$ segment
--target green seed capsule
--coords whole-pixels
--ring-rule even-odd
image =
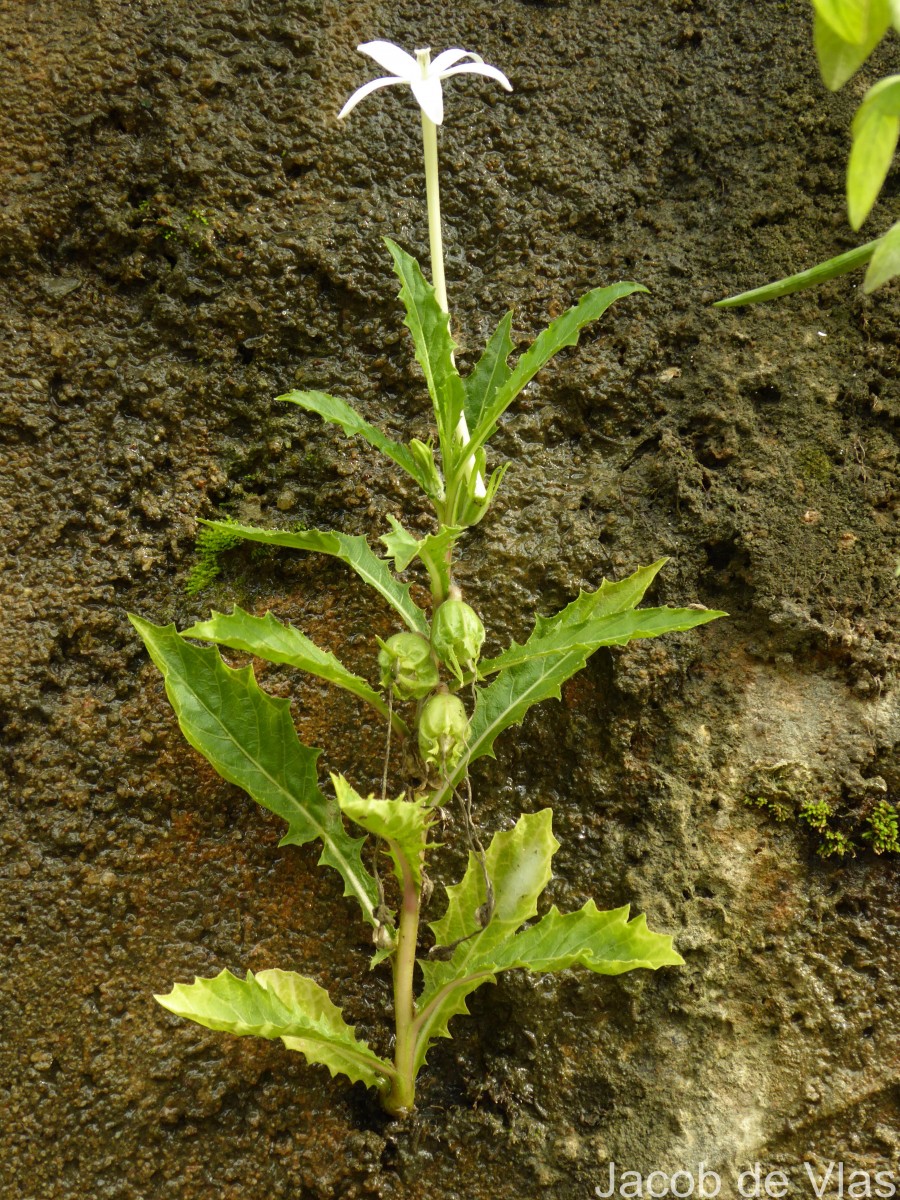
[[[438,607],[433,620],[431,645],[435,653],[462,684],[464,671],[473,672],[485,638],[485,629],[476,612],[467,604],[460,599],[451,597]]]
[[[438,685],[439,677],[428,642],[423,635],[411,632],[394,635],[385,642],[378,638],[381,649],[378,656],[381,683],[384,688],[392,688],[397,697],[402,700],[425,698]]]
[[[443,768],[453,768],[463,754],[469,731],[469,722],[462,701],[454,695],[442,693],[432,697],[422,710],[418,730],[418,738],[420,754],[426,763],[433,763]]]

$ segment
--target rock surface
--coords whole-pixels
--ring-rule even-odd
[[[220,0],[2,0],[0,267],[3,273],[2,507],[2,951],[0,1076],[4,1193],[10,1200],[395,1197],[580,1198],[619,1170],[783,1168],[806,1195],[802,1162],[896,1169],[900,1145],[896,857],[874,855],[861,836],[877,801],[900,802],[898,652],[900,330],[897,284],[867,299],[853,276],[764,308],[719,312],[710,301],[800,269],[852,246],[841,198],[848,123],[864,87],[891,67],[886,50],[836,97],[817,78],[806,5],[797,0],[450,3]],[[732,617],[699,631],[596,656],[562,699],[534,712],[475,781],[485,829],[551,802],[561,843],[550,897],[560,905],[632,903],[675,937],[687,967],[614,979],[509,976],[474,996],[471,1018],[432,1051],[414,1120],[390,1122],[360,1086],[348,1087],[276,1046],[206,1033],[164,1014],[151,999],[176,979],[278,965],[313,973],[382,1049],[388,983],[364,969],[366,946],[334,879],[315,870],[315,850],[278,849],[279,824],[217,778],[185,744],[124,612],[185,625],[234,601],[292,619],[359,670],[372,673],[370,633],[393,630],[334,562],[235,551],[214,586],[192,600],[184,594],[199,518],[220,515],[380,534],[385,510],[416,523],[415,499],[373,453],[272,398],[296,385],[345,394],[390,429],[428,436],[428,414],[381,235],[426,257],[416,110],[399,88],[368,100],[340,127],[334,113],[371,71],[353,47],[375,36],[415,45],[474,47],[511,76],[513,95],[475,77],[451,80],[441,141],[450,300],[466,364],[510,305],[520,346],[590,286],[633,277],[651,291],[620,303],[531,387],[494,441],[495,460],[513,463],[496,509],[468,540],[461,574],[496,650],[585,587],[668,554],[653,601],[727,608]],[[377,777],[382,734],[353,702],[270,669],[265,686],[295,696],[299,733],[365,788]],[[821,859],[822,836],[795,817],[822,798],[857,857]],[[748,798],[794,818],[780,825]]]

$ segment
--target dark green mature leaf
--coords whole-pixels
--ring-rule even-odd
[[[416,1037],[416,1067],[421,1066],[433,1038],[450,1036],[448,1022],[453,1016],[467,1012],[466,997],[484,983],[494,982],[497,972],[518,967],[545,973],[580,965],[598,974],[614,975],[641,968],[652,969],[684,962],[673,948],[671,937],[650,932],[642,915],[628,922],[628,907],[602,913],[591,900],[576,912],[562,915],[555,907],[535,925],[516,933],[522,923],[536,914],[537,899],[550,877],[550,859],[558,846],[550,828],[551,810],[523,817],[512,831],[496,835],[486,855],[488,873],[495,891],[495,917],[485,929],[459,945],[449,961],[421,963],[426,987],[417,1004]],[[458,887],[448,890],[450,901],[445,918],[431,926],[441,942],[447,943],[478,929],[475,911],[484,900],[485,890],[480,869],[472,856],[465,877]]]
[[[497,421],[526,385],[550,359],[564,347],[576,345],[581,331],[587,325],[597,320],[615,300],[634,293],[648,291],[641,285],[629,282],[622,282],[608,287],[594,289],[584,295],[578,303],[552,322],[519,358],[514,369],[504,377],[488,402],[483,405],[478,424],[471,432],[471,438],[466,448],[467,455],[471,455],[486,442],[496,428]]]
[[[433,809],[426,807],[424,797],[418,800],[394,799],[377,799],[373,796],[362,798],[341,775],[332,774],[332,781],[340,809],[347,817],[369,833],[387,842],[400,886],[405,887],[407,874],[417,890],[421,887],[424,855],[428,840],[428,833],[436,818]]]
[[[503,318],[480,359],[464,382],[465,392],[465,414],[470,428],[477,428],[485,410],[493,400],[499,387],[507,383],[511,373],[507,360],[514,347],[510,336],[512,313],[508,312]]]
[[[243,539],[267,545],[328,554],[341,559],[382,596],[400,615],[411,630],[429,636],[429,625],[425,615],[412,599],[408,585],[402,584],[394,577],[385,561],[374,554],[364,536],[314,530],[292,531],[261,528],[228,522],[203,521],[209,527],[237,535]]]
[[[814,267],[793,275],[715,302],[714,307],[729,308],[768,301],[813,287],[857,269],[871,260],[882,239],[877,239],[862,246],[841,254]]]
[[[417,262],[389,238],[384,239],[393,259],[395,272],[401,283],[400,298],[407,312],[406,324],[413,337],[416,358],[422,369],[434,407],[445,471],[448,475],[455,458],[454,441],[457,425],[464,406],[464,388],[453,359],[454,343],[449,330],[449,317],[437,301],[434,288],[424,277]]]
[[[389,707],[381,694],[373,689],[364,679],[347,670],[331,652],[324,651],[297,629],[280,621],[271,613],[256,618],[235,604],[231,615],[213,611],[211,618],[182,631],[181,636],[207,641],[252,654],[269,662],[285,664],[305,671],[349,691],[365,701],[387,719],[389,715],[396,730],[406,736],[409,731],[404,721],[397,714],[389,713]]]
[[[289,828],[280,845],[303,845],[318,838],[324,845],[319,863],[335,868],[345,881],[345,895],[353,896],[360,904],[365,918],[373,924],[377,890],[373,879],[362,865],[361,848],[365,839],[352,839],[346,832],[336,803],[327,799],[317,786],[316,762],[322,751],[302,745],[291,721],[289,700],[269,696],[258,687],[251,666],[237,670],[227,667],[214,647],[197,647],[179,635],[174,626],[158,627],[132,614],[128,616],[163,676],[167,693],[187,741],[206,758],[223,778],[245,790],[256,802],[285,819]]]
[[[885,235],[879,240],[864,280],[864,291],[869,294],[900,274],[900,221],[889,229]]]
[[[881,80],[868,90],[854,117],[852,124],[852,144],[847,170],[847,195],[849,220],[852,227],[858,229],[871,211],[887,175],[900,135],[900,75],[893,75]]]
[[[340,426],[348,436],[361,436],[404,470],[416,481],[430,499],[437,501],[443,500],[443,488],[434,471],[429,471],[415,454],[406,446],[393,441],[364,419],[346,402],[333,396],[316,391],[292,391],[276,398],[282,401],[291,402],[308,411],[315,412],[326,420]]]
[[[328,993],[311,979],[292,972],[273,969],[254,974],[249,971],[243,980],[225,970],[212,979],[196,979],[192,985],[176,984],[170,993],[154,997],[165,1009],[210,1029],[240,1036],[256,1036],[268,1039],[281,1039],[288,1049],[299,1051],[312,1063],[327,1066],[332,1076],[342,1073],[353,1082],[362,1082],[371,1087],[383,1088],[395,1073],[393,1067],[374,1053],[365,1042],[357,1039],[353,1027],[346,1023],[339,1008],[330,1000]]]

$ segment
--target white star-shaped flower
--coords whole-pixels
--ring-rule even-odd
[[[508,78],[498,69],[485,63],[478,54],[455,48],[445,50],[430,62],[430,50],[417,50],[414,57],[393,43],[377,40],[358,45],[358,51],[367,55],[391,73],[390,77],[379,78],[365,84],[354,92],[338,115],[339,119],[346,117],[363,98],[382,87],[395,84],[407,84],[426,116],[436,125],[441,125],[443,120],[442,81],[452,76],[465,73],[479,74],[495,79],[508,91],[513,91]],[[474,60],[459,65],[461,58]]]

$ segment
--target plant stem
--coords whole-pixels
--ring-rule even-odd
[[[403,865],[403,896],[398,931],[398,938],[393,960],[395,1035],[394,1064],[396,1071],[391,1088],[383,1100],[383,1107],[394,1116],[403,1116],[415,1106],[415,1054],[416,1040],[414,1032],[415,1010],[413,995],[413,983],[419,924],[420,891],[402,855],[398,853],[397,858]]]

